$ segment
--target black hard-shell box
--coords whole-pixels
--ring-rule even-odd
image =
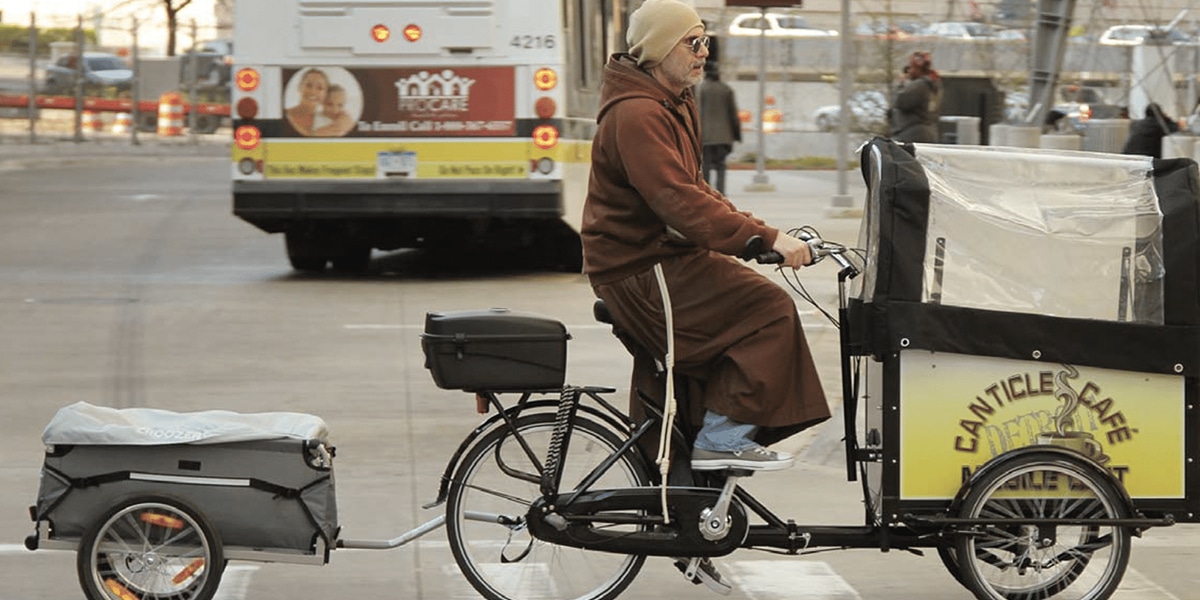
[[[565,379],[566,359],[566,343],[570,336],[561,322],[540,316],[517,313],[501,308],[427,313],[422,346],[426,358],[425,367],[430,370],[435,382],[440,388],[470,391],[496,391],[552,390],[561,388]]]
[[[312,555],[318,548],[315,543],[322,538],[327,549],[336,541],[338,523],[332,467],[314,466],[306,439],[278,439],[210,444],[124,445],[57,445],[47,450],[42,470],[35,519],[49,521],[53,539],[76,539],[115,505],[145,496],[171,496],[186,501],[212,523],[224,545],[262,550],[288,551]]]

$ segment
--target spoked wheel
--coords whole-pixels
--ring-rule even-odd
[[[77,569],[81,587],[89,600],[146,600],[150,599],[179,600],[209,600],[216,592],[225,564],[222,547],[216,533],[200,513],[179,500],[160,497],[143,497],[119,505],[88,528],[83,537],[77,556]]]
[[[539,598],[604,600],[614,598],[631,583],[642,567],[646,556],[597,552],[545,543],[530,536],[525,520],[528,509],[539,496],[540,475],[554,427],[554,414],[545,413],[522,416],[516,420],[519,438],[503,427],[487,434],[467,452],[451,483],[447,508],[447,534],[454,557],[464,576],[481,595],[492,600],[519,600]],[[619,437],[607,428],[591,420],[577,417],[567,456],[562,459],[562,492],[569,490],[621,445]],[[646,486],[651,481],[641,458],[626,452],[590,490]],[[522,438],[536,459],[536,464],[521,445]],[[618,529],[639,530],[633,525],[613,525]]]
[[[1128,508],[1111,477],[1082,457],[1077,458],[1056,453],[1032,453],[1016,459],[978,482],[964,499],[960,517],[1006,521],[1002,524],[981,525],[958,536],[955,555],[961,566],[962,581],[980,600],[1032,600],[1053,597],[1071,600],[1103,600],[1115,592],[1126,569],[1131,550],[1128,526],[1032,522],[1028,520],[1087,519],[1111,519],[1128,517]]]

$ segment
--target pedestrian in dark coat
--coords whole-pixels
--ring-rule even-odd
[[[707,53],[703,26],[693,8],[676,0],[648,0],[632,15],[627,36],[630,52],[611,56],[605,68],[582,231],[585,270],[597,296],[605,301],[617,325],[662,360],[666,353],[665,309],[654,267],[661,264],[672,305],[676,369],[704,382],[702,424],[692,454],[693,469],[747,468],[764,470],[790,467],[792,456],[763,448],[831,416],[793,300],[781,287],[735,258],[756,235],[785,257],[785,265],[796,269],[812,262],[807,244],[736,208],[727,198],[707,184],[702,176],[699,116],[691,90],[701,77]]]
[[[741,142],[740,123],[734,90],[720,79],[716,64],[706,63],[705,80],[698,86],[698,101],[700,116],[703,158],[702,169],[705,179],[721,193],[725,194],[726,162],[735,142]]]
[[[1179,125],[1171,118],[1164,113],[1160,105],[1156,103],[1149,103],[1145,109],[1144,118],[1134,121],[1131,125],[1129,135],[1122,149],[1122,154],[1135,155],[1143,155],[1158,158],[1162,158],[1162,140],[1166,136],[1179,131]]]
[[[918,51],[912,53],[904,71],[901,83],[894,97],[890,113],[890,137],[897,141],[934,143],[938,141],[938,131],[942,94],[942,86],[939,73],[933,69],[931,55],[927,52]]]

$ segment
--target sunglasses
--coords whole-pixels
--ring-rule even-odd
[[[683,44],[689,46],[693,55],[699,56],[701,49],[708,49],[710,45],[710,40],[709,36],[700,36],[694,38],[686,39],[681,42]]]

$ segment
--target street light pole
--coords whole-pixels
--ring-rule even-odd
[[[766,71],[766,54],[767,48],[766,39],[767,23],[765,6],[758,7],[760,12],[759,57],[759,69],[758,77],[759,81],[758,100],[758,149],[756,163],[756,172],[751,183],[744,190],[767,192],[775,191],[775,186],[770,183],[765,171],[765,121],[766,99],[765,87]]]
[[[839,47],[840,54],[839,67],[839,117],[836,146],[837,184],[837,194],[833,196],[830,209],[832,213],[848,213],[852,211],[854,203],[848,191],[849,122],[851,117],[848,104],[851,91],[853,73],[852,68],[854,61],[850,36],[850,0],[841,0],[841,16]]]

